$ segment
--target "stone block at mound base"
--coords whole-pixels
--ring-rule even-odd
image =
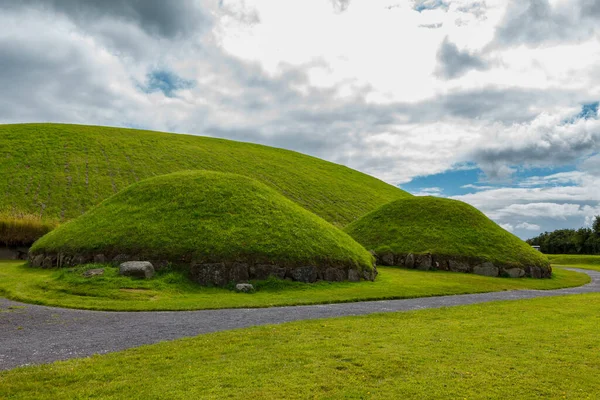
[[[486,262],[481,265],[476,265],[473,269],[473,273],[479,275],[494,277],[498,277],[499,271],[498,267],[494,266],[494,264],[490,262]]]
[[[191,279],[196,282],[205,285],[225,286],[231,282],[243,282],[253,279],[261,280],[266,279],[271,276],[280,279],[287,279],[307,283],[313,283],[320,280],[337,282],[346,280],[354,282],[360,281],[361,279],[373,281],[377,274],[377,270],[360,272],[354,269],[336,268],[332,267],[326,268],[318,268],[315,266],[283,267],[276,265],[262,264],[250,265],[246,263],[196,263],[191,265],[190,271]]]
[[[103,268],[100,268],[96,269],[91,269],[84,272],[82,276],[90,278],[88,277],[100,276],[104,274],[105,270]]]
[[[238,292],[249,293],[254,291],[254,287],[252,284],[246,283],[240,283],[235,286],[235,290]]]
[[[144,261],[131,261],[120,264],[119,269],[119,274],[125,276],[129,276],[142,278],[149,279],[153,277],[155,272],[153,266],[150,262]]]
[[[504,265],[470,257],[463,257],[443,256],[432,254],[419,255],[410,253],[411,254],[399,254],[392,256],[396,260],[396,265],[413,269],[426,270],[434,269],[454,272],[471,273],[484,276],[496,277],[500,276],[514,278],[530,277],[535,278],[551,278],[552,268],[549,266],[544,268],[536,266],[515,267],[514,265]],[[375,254],[378,263],[380,262],[384,265],[389,265],[388,262],[391,256],[387,252],[383,254],[387,260],[383,260],[379,255]]]

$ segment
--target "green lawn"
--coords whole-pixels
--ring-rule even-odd
[[[600,271],[600,255],[547,255],[552,264],[563,266]]]
[[[79,271],[32,269],[21,263],[0,261],[0,295],[15,300],[32,303],[82,309],[138,311],[147,310],[186,310],[314,304],[367,300],[408,298],[525,289],[552,289],[582,285],[591,281],[587,275],[555,268],[552,279],[543,280],[526,278],[517,279],[484,277],[477,275],[438,271],[421,271],[389,267],[378,267],[380,273],[375,282],[346,282],[334,283],[322,282],[311,284],[283,281],[270,281],[259,283],[257,292],[250,294],[236,293],[226,289],[201,287],[189,281],[186,276],[176,271],[161,274],[148,281],[117,276],[116,268],[109,268],[105,277],[83,278]]]
[[[138,399],[220,399],[224,398],[265,399],[299,398],[350,399],[597,399],[600,392],[600,341],[598,337],[600,322],[600,294],[591,294],[518,301],[496,302],[485,304],[408,312],[299,322],[222,332],[132,349],[122,352],[41,366],[27,367],[0,373],[0,398],[17,399],[133,398]]]

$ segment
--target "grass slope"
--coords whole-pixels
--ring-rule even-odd
[[[132,349],[122,352],[0,372],[0,398],[21,399],[127,398],[160,399],[187,399],[191,398],[298,399],[316,398],[345,399],[596,399],[600,391],[600,343],[597,329],[600,324],[600,294],[590,294],[519,301],[513,301],[399,313],[298,322],[222,332]]]
[[[190,281],[186,273],[175,271],[159,271],[153,280],[142,280],[119,276],[116,268],[103,266],[106,270],[105,275],[92,278],[84,278],[81,273],[86,269],[100,266],[90,265],[74,269],[47,270],[30,268],[20,262],[0,262],[0,295],[13,300],[50,306],[96,310],[121,311],[193,310],[206,309],[284,306],[409,298],[528,289],[547,290],[578,286],[589,283],[589,276],[555,267],[551,279],[500,279],[468,274],[459,274],[442,271],[421,271],[390,267],[378,267],[379,273],[376,281],[346,282],[320,282],[312,284],[274,280],[254,282],[257,291],[252,294],[237,293],[221,288],[202,287]]]
[[[314,265],[321,267],[350,267],[359,271],[372,271],[372,256],[349,236],[326,221],[296,204],[269,187],[253,179],[239,175],[209,171],[183,171],[151,178],[138,182],[112,196],[80,217],[60,226],[34,243],[30,250],[31,254],[48,254],[87,255],[102,254],[113,257],[119,254],[137,255],[140,259],[165,260],[175,263],[215,263],[219,262],[274,263],[283,267]]]
[[[337,226],[343,226],[371,210],[394,199],[409,196],[406,192],[374,178],[346,167],[291,151],[259,145],[212,138],[108,127],[55,124],[19,124],[15,125],[0,125],[0,216],[20,218],[27,215],[47,221],[66,221],[78,216],[111,195],[137,181],[150,177],[183,170],[210,170],[242,174],[256,179],[272,187],[285,196]]]
[[[548,266],[548,259],[544,255],[534,250],[526,243],[500,227],[475,208],[465,203],[449,199],[430,197],[412,197],[391,202],[369,213],[346,227],[345,231],[368,249],[374,250],[378,253],[390,251],[397,254],[424,254],[428,253],[447,256],[473,257],[508,265],[517,265]]]

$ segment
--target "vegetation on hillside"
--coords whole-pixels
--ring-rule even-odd
[[[398,254],[434,254],[448,256],[471,257],[507,265],[527,265],[545,267],[549,265],[547,257],[533,249],[520,239],[500,227],[475,208],[465,203],[455,200],[431,197],[412,197],[391,202],[371,212],[345,228],[347,233],[368,249],[381,253],[389,251]]]
[[[343,226],[375,208],[394,199],[409,196],[406,192],[355,170],[295,152],[271,147],[214,138],[117,128],[58,124],[19,124],[15,125],[0,125],[0,221],[7,217],[19,218],[25,214],[32,215],[44,221],[64,222],[80,215],[106,198],[133,183],[146,178],[183,170],[210,170],[240,174],[259,180],[303,207],[339,227]]]
[[[538,245],[543,253],[550,254],[600,254],[600,216],[596,216],[593,224],[591,228],[584,227],[577,229],[561,229],[550,232],[545,232],[533,238],[526,240],[531,245]]]
[[[138,259],[165,260],[175,264],[237,262],[256,264],[275,264],[282,267],[313,265],[323,269],[329,267],[350,268],[360,271],[373,271],[372,256],[349,236],[326,221],[296,204],[269,187],[253,179],[239,175],[208,171],[184,171],[147,179],[134,184],[107,199],[83,215],[62,225],[37,241],[31,248],[30,254],[103,255],[113,257],[120,254],[135,255]]]
[[[115,399],[132,398],[155,399],[217,399],[234,398],[255,399],[305,399],[309,398],[356,399],[595,399],[600,391],[600,352],[598,334],[600,319],[600,294],[586,294],[415,311],[297,322],[214,333],[97,356],[0,372],[0,399]]]

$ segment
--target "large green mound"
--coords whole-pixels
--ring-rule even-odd
[[[32,264],[48,267],[78,264],[96,260],[117,262],[129,260],[150,260],[159,265],[168,262],[181,265],[190,265],[193,278],[202,283],[224,284],[230,281],[265,278],[269,275],[309,282],[319,279],[332,280],[374,279],[373,258],[367,251],[346,234],[321,218],[306,210],[260,182],[239,175],[206,171],[186,171],[147,179],[134,184],[106,200],[83,215],[60,226],[37,241],[29,251]]]
[[[341,227],[383,204],[398,198],[411,196],[405,192],[372,177],[346,167],[291,151],[259,145],[205,137],[106,127],[53,124],[19,124],[15,125],[0,125],[0,220],[30,217],[26,222],[28,231],[42,234],[47,230],[42,224],[38,227],[31,221],[31,217],[38,218],[44,223],[64,222],[80,215],[106,198],[133,183],[149,177],[185,170],[210,170],[241,174],[261,181],[298,204],[335,225]],[[12,242],[9,230],[0,237],[0,244]]]
[[[550,277],[551,269],[547,257],[532,248],[524,242],[499,226],[475,208],[463,202],[448,199],[431,197],[412,197],[391,202],[369,213],[345,228],[346,232],[365,247],[376,251],[379,262],[388,265],[402,265],[427,269],[436,267],[442,269],[477,273],[494,276],[502,275],[517,276]]]

